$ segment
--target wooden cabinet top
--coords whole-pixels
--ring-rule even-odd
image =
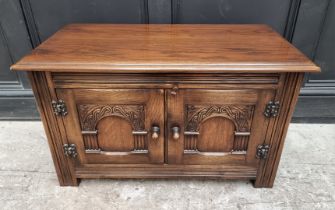
[[[321,70],[287,41],[269,27],[264,25],[152,25],[116,24],[73,24],[65,27],[55,34],[12,67],[13,70],[69,72],[96,72],[141,73],[146,72],[151,73],[184,72],[212,73],[219,72],[317,72]]]

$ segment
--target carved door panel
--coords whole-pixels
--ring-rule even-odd
[[[259,162],[256,156],[256,151],[257,145],[261,144],[264,140],[269,119],[264,116],[264,110],[267,104],[273,97],[274,91],[268,90],[190,90],[189,89],[176,91],[168,90],[168,136],[168,163],[185,164],[244,164],[256,166]]]
[[[68,110],[68,114],[63,119],[69,143],[77,146],[79,164],[120,163],[164,163],[164,91],[159,89],[142,89],[126,90],[120,89],[116,90],[90,89],[59,89],[57,92],[57,98],[65,101]]]

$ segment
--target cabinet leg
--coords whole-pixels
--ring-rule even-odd
[[[64,164],[62,168],[58,162],[54,162],[55,164],[56,171],[58,180],[60,186],[78,186],[80,182],[80,179],[75,177],[73,169],[69,163],[64,161]],[[69,167],[64,167],[64,166],[68,166]]]
[[[262,182],[262,180],[254,180],[253,182],[252,180],[254,188],[272,188],[274,183],[274,181],[266,182]]]
[[[71,186],[75,187],[80,185],[79,184],[81,180],[76,178],[77,179],[67,180],[60,180],[59,178],[59,185],[63,187],[67,186]]]

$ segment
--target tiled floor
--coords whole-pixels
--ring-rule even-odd
[[[85,209],[185,209],[291,209],[335,209],[335,125],[305,124],[291,124],[274,188],[270,189],[255,189],[249,182],[235,181],[177,180],[83,180],[79,187],[59,187],[54,170],[41,122],[15,122],[1,121],[0,126],[0,209],[74,209],[78,210]]]

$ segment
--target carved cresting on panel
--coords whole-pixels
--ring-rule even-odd
[[[215,117],[222,117],[226,118],[230,120],[234,123],[236,129],[234,134],[233,151],[234,152],[246,151],[248,146],[248,142],[250,134],[251,123],[254,110],[254,105],[186,105],[185,109],[186,109],[185,129],[184,136],[185,134],[184,151],[187,152],[197,152],[197,142],[201,123],[210,118]]]
[[[134,138],[134,152],[147,152],[147,139],[146,137],[147,133],[144,129],[145,113],[143,105],[101,105],[87,104],[83,104],[78,106],[80,120],[86,153],[97,153],[101,152],[98,140],[99,131],[95,128],[101,119],[112,116],[117,116],[129,122],[132,126]]]

